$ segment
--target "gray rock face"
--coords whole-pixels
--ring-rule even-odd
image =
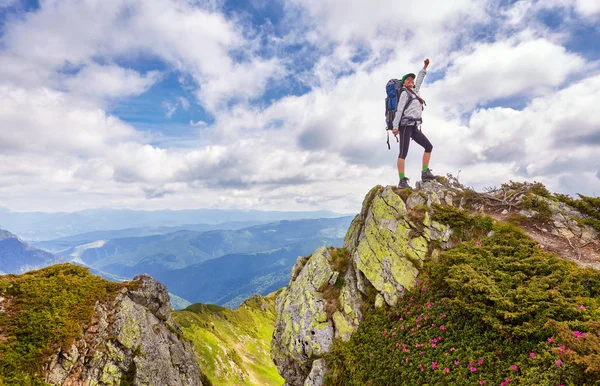
[[[362,319],[362,304],[368,297],[369,289],[377,293],[375,302],[378,307],[397,302],[405,288],[415,284],[422,263],[430,251],[430,244],[433,240],[444,248],[448,244],[452,231],[448,227],[431,220],[427,215],[416,224],[409,211],[418,206],[433,203],[458,201],[450,195],[445,195],[444,188],[433,184],[423,184],[420,193],[414,193],[404,202],[392,187],[377,187],[370,192],[359,215],[354,219],[346,236],[344,244],[348,266],[344,272],[339,272],[329,251],[324,247],[317,250],[307,259],[299,259],[294,268],[291,282],[277,297],[278,316],[271,346],[271,357],[289,386],[322,386],[327,367],[323,355],[329,351],[335,337],[347,341],[357,329]],[[434,254],[439,252],[432,246]]]
[[[113,385],[129,384],[134,385],[202,385],[201,374],[193,349],[189,343],[183,340],[181,330],[171,317],[167,289],[146,274],[135,278],[134,288],[122,290],[110,304],[97,304],[92,323],[80,339],[75,342],[70,350],[56,353],[46,367],[46,382],[52,385],[74,386]]]

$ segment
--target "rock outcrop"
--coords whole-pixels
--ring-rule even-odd
[[[442,251],[456,246],[460,229],[432,220],[435,204],[445,205],[489,215],[496,220],[516,219],[523,222],[523,228],[535,240],[558,243],[552,251],[561,252],[561,245],[577,250],[576,246],[594,251],[600,250],[600,241],[595,230],[574,220],[581,217],[580,213],[555,199],[535,195],[531,192],[521,193],[507,185],[497,191],[480,194],[464,187],[451,179],[443,183],[432,182],[418,185],[415,191],[379,186],[372,189],[365,198],[361,212],[353,221],[348,231],[342,251],[321,247],[307,258],[299,258],[292,270],[292,280],[279,294],[276,304],[278,315],[271,346],[271,357],[289,386],[321,386],[328,368],[324,355],[331,350],[334,339],[348,340],[357,329],[363,317],[363,303],[379,307],[395,305],[405,289],[417,284],[417,279],[426,260],[434,261]],[[530,203],[535,200],[533,209],[524,210],[526,201]],[[597,252],[591,257],[600,262]],[[566,258],[575,258],[568,254],[561,254]],[[543,217],[535,208],[543,212]]]
[[[133,285],[120,291],[113,301],[106,304],[100,303],[96,305],[92,323],[68,351],[58,351],[48,362],[45,369],[45,381],[52,385],[76,386],[111,385],[202,385],[202,375],[192,347],[187,341],[183,340],[180,328],[172,319],[168,293],[165,287],[146,274],[134,278]]]
[[[396,188],[376,186],[367,196],[360,214],[355,217],[349,229],[344,242],[347,265],[338,271],[331,252],[325,246],[318,249],[307,260],[299,259],[293,269],[293,278],[289,285],[281,292],[277,300],[278,317],[271,348],[271,355],[279,370],[289,385],[322,385],[326,364],[320,358],[329,351],[334,338],[348,340],[362,319],[362,303],[370,299],[379,305],[396,303],[406,288],[415,284],[423,263],[428,256],[437,255],[440,249],[450,247],[452,231],[449,227],[431,220],[427,211],[421,219],[414,209],[423,205],[452,201],[452,194],[446,195],[442,186],[428,184],[427,188],[411,194],[405,201],[395,192]]]

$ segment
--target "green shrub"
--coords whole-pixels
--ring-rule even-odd
[[[509,190],[521,191],[524,193],[532,193],[539,196],[549,198],[553,197],[548,190],[542,183],[533,181],[533,183],[529,182],[518,182],[510,181],[509,183],[505,183],[501,185],[502,189]]]
[[[326,385],[480,385],[499,385],[509,378],[511,385],[591,385],[600,380],[598,369],[600,304],[600,272],[578,268],[575,264],[553,257],[539,250],[532,241],[516,227],[505,224],[497,224],[492,237],[472,240],[442,254],[437,264],[428,264],[423,274],[423,282],[407,291],[395,307],[369,310],[356,333],[347,342],[335,341],[333,348],[326,358],[331,371],[326,380]]]
[[[522,209],[529,209],[534,211],[538,213],[536,218],[543,221],[550,221],[553,212],[548,203],[543,197],[533,194],[529,193],[522,198],[521,205]]]
[[[484,216],[477,214],[471,214],[468,212],[449,205],[444,205],[434,204],[432,218],[435,221],[448,225],[452,228],[454,237],[461,241],[469,240],[474,237],[483,237],[492,230],[493,224],[493,220],[488,216]]]
[[[578,193],[579,199],[574,199],[567,195],[561,194],[555,194],[555,196],[558,200],[571,206],[581,212],[584,218],[579,220],[580,223],[589,225],[596,229],[596,231],[600,232],[600,197],[591,197],[579,194]]]

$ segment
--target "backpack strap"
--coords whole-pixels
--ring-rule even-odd
[[[408,99],[405,105],[402,110],[402,112],[400,116],[400,125],[402,121],[402,119],[406,110],[412,101],[416,99],[417,98],[412,97],[411,94],[412,93],[408,93],[408,89],[404,87],[402,87],[398,94],[398,99],[399,99],[402,92],[406,90],[407,90]]]
[[[415,98],[413,99],[418,99],[421,104],[426,106],[426,102],[412,90],[407,88],[407,89]]]

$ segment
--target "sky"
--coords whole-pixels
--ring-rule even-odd
[[[344,213],[356,213],[371,186],[397,184],[397,144],[387,150],[384,117],[385,84],[389,79],[420,70],[426,57],[431,61],[420,95],[427,101],[422,129],[434,146],[430,166],[435,174],[457,173],[461,182],[479,190],[511,181],[540,181],[554,192],[599,196],[600,187],[600,0],[463,0],[447,1],[321,0],[0,0],[0,206],[15,211],[74,211],[99,207],[145,209],[226,208],[268,210],[331,210]],[[422,148],[412,142],[406,162],[406,174],[413,184],[420,179]]]

